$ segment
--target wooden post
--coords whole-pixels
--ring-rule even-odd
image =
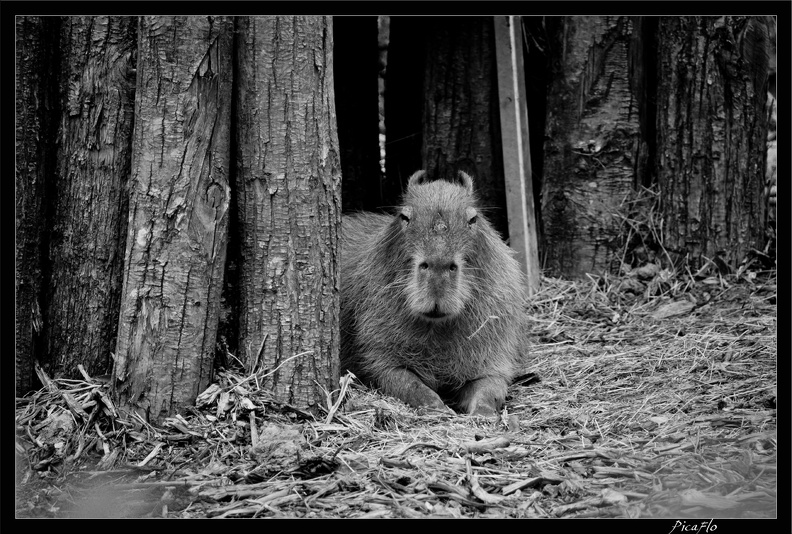
[[[527,277],[527,295],[537,292],[540,282],[540,275],[530,158],[527,108],[522,45],[521,18],[514,16],[497,16],[494,23],[495,33],[502,144],[510,242]]]

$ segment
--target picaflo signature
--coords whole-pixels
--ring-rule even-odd
[[[717,526],[712,518],[709,521],[691,522],[676,520],[672,528],[669,532],[669,534],[677,532],[707,533],[717,531]]]

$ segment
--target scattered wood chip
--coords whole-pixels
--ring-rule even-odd
[[[259,464],[270,470],[283,470],[295,467],[299,464],[302,450],[308,446],[302,433],[302,425],[266,424],[260,431],[256,445],[250,448],[250,456]]]
[[[652,313],[651,312],[650,317],[656,320],[660,320],[685,315],[691,312],[695,307],[695,303],[685,300],[681,300],[679,301],[673,301],[662,305]]]
[[[681,501],[683,505],[694,506],[698,506],[720,510],[727,510],[735,507],[739,505],[738,501],[715,494],[711,493],[707,493],[694,489],[688,489],[680,492]]]
[[[510,440],[502,436],[491,438],[476,441],[471,441],[462,443],[460,449],[465,452],[472,453],[480,453],[492,451],[496,449],[508,447],[510,444]]]
[[[474,474],[470,479],[471,493],[483,502],[489,504],[497,504],[501,502],[504,498],[504,497],[491,494],[484,490],[480,485],[478,481],[478,477]]]

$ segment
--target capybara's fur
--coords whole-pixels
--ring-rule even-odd
[[[511,249],[504,243],[478,209],[471,177],[460,172],[460,183],[426,180],[424,170],[411,176],[402,204],[394,216],[366,213],[343,217],[342,228],[341,271],[341,365],[356,374],[361,380],[416,407],[444,408],[447,404],[464,413],[491,414],[500,410],[517,366],[524,320],[523,304],[524,277]]]

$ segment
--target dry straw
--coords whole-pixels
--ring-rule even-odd
[[[60,517],[319,517],[356,518],[483,517],[775,517],[777,507],[776,361],[777,357],[776,287],[774,278],[671,276],[656,272],[652,278],[593,278],[581,283],[544,278],[542,291],[528,302],[531,348],[522,382],[512,386],[505,410],[497,420],[438,412],[422,413],[347,381],[315,414],[274,402],[265,391],[256,390],[256,378],[223,371],[190,412],[179,414],[158,427],[114,408],[106,385],[83,373],[83,380],[50,379],[39,370],[45,388],[16,402],[17,515]]]

